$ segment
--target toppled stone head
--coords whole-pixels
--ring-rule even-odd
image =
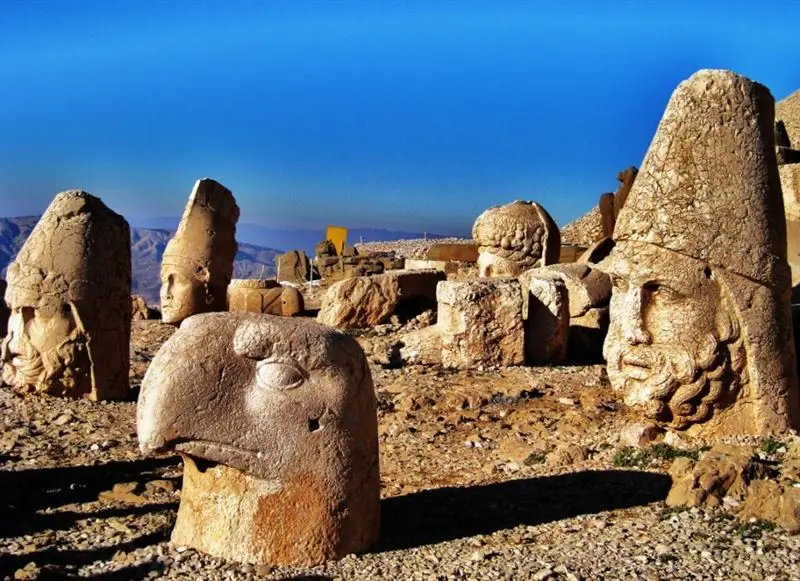
[[[138,405],[137,427],[141,450],[145,453],[173,449],[191,458],[186,469],[184,491],[173,540],[225,558],[264,563],[312,563],[366,549],[377,538],[379,514],[379,487],[376,403],[370,372],[362,350],[353,338],[314,322],[248,313],[213,313],[188,318],[155,356],[144,379]],[[203,502],[213,490],[218,502]],[[205,480],[195,465],[204,464]]]
[[[479,247],[478,265],[480,277],[499,276],[517,276],[523,271],[534,267],[557,263],[560,252],[560,233],[555,223],[545,209],[536,203],[518,200],[512,203],[487,209],[476,220],[473,226],[472,234]]]
[[[3,382],[20,390],[93,399],[124,399],[128,394],[128,379],[131,306],[130,292],[131,282],[130,233],[127,221],[105,206],[100,199],[81,191],[66,191],[56,196],[9,267],[6,300],[11,309],[8,334],[2,345]]]
[[[611,275],[614,288],[610,308],[610,327],[603,349],[612,386],[623,391],[627,404],[643,406],[646,415],[667,427],[719,434],[783,432],[798,423],[798,394],[788,297],[790,280],[787,262],[784,212],[773,145],[773,100],[767,88],[731,72],[703,70],[678,86],[669,104],[615,227],[616,245],[599,267]]]
[[[162,318],[164,322],[176,325],[189,316],[200,313],[226,310],[227,288],[233,274],[233,264],[238,247],[235,238],[235,230],[239,215],[239,210],[231,191],[212,179],[206,178],[196,181],[175,236],[169,241],[163,255],[161,271],[161,302]]]

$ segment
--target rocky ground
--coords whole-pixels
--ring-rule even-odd
[[[372,371],[378,399],[383,498],[381,539],[374,551],[309,569],[259,567],[226,562],[168,543],[180,497],[181,465],[177,457],[141,458],[135,440],[135,402],[98,404],[22,395],[0,388],[0,579],[395,579],[800,579],[800,539],[764,521],[739,522],[734,502],[713,510],[667,508],[664,502],[671,483],[666,472],[674,456],[694,456],[713,442],[683,442],[635,451],[620,444],[619,432],[635,419],[610,390],[603,366],[461,371],[416,367],[390,370],[374,364]],[[136,321],[133,326],[131,384],[138,386],[153,354],[173,330],[157,321]],[[770,461],[779,462],[790,442],[754,440]],[[369,352],[376,331],[358,336]]]

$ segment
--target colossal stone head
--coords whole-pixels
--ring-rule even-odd
[[[141,450],[145,453],[174,449],[188,457],[184,478],[185,485],[173,539],[210,553],[239,560],[270,563],[311,563],[367,548],[377,537],[379,496],[376,402],[370,372],[363,352],[354,339],[331,328],[309,321],[249,313],[214,313],[189,317],[154,357],[145,377],[138,402],[137,427]],[[227,514],[228,503],[235,507],[235,518]],[[217,502],[204,502],[214,493]]]
[[[786,256],[786,229],[773,140],[773,100],[767,88],[731,72],[703,70],[677,86],[614,229],[616,245],[599,267],[610,274],[613,284],[609,330],[603,349],[612,386],[623,391],[627,404],[641,405],[649,418],[674,429],[690,429],[698,434],[779,433],[798,425],[798,392],[789,306],[790,279]]]
[[[123,399],[128,395],[128,381],[131,304],[130,296],[131,278],[130,234],[128,222],[106,207],[100,199],[81,191],[66,191],[56,196],[9,267],[6,300],[11,310],[8,333],[2,345],[3,382],[20,390],[78,397],[85,396],[92,400]]]
[[[517,276],[525,270],[558,262],[560,251],[560,231],[546,210],[536,203],[518,200],[507,205],[491,207],[482,213],[473,224],[472,234],[479,247],[478,265],[480,277],[501,276]]]
[[[175,236],[169,241],[163,255],[161,271],[161,296],[162,318],[164,322],[177,325],[188,316],[200,313],[226,310],[227,288],[233,274],[233,264],[238,247],[235,238],[235,229],[239,216],[239,210],[231,191],[212,179],[206,178],[196,181]]]

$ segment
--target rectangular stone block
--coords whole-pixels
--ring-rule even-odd
[[[475,263],[478,259],[478,244],[433,244],[429,249],[426,256],[428,260],[443,261],[453,261]]]
[[[430,269],[440,271],[446,274],[451,274],[458,271],[458,264],[452,261],[430,260],[423,260],[409,259],[405,261],[405,270],[426,270]]]
[[[438,314],[437,327],[440,332],[442,347],[442,363],[448,367],[468,368],[483,365],[500,367],[522,365],[525,359],[524,348],[525,341],[522,314],[522,297],[520,283],[514,278],[494,278],[466,281],[443,281],[437,285]]]
[[[537,277],[533,276],[523,283],[521,289],[527,296],[525,311],[525,346],[526,362],[532,365],[539,365],[562,362],[566,357],[570,323],[568,290],[563,280],[553,277]]]

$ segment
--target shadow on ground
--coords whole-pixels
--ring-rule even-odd
[[[641,506],[666,499],[671,481],[666,475],[635,471],[587,471],[562,475],[510,481],[482,486],[440,488],[382,500],[382,533],[377,551],[384,551],[411,548],[481,534],[487,534],[521,525],[535,525],[603,511]]]
[[[176,457],[125,462],[112,462],[100,465],[34,469],[14,471],[0,470],[0,537],[7,538],[47,531],[69,530],[79,519],[122,517],[177,509],[177,502],[165,502],[136,505],[120,503],[98,510],[84,512],[68,506],[97,501],[99,493],[110,489],[118,482],[146,482],[157,479],[165,479],[164,472],[180,466],[180,460]],[[167,540],[172,527],[163,527],[156,531],[113,545],[84,550],[45,548],[22,554],[0,554],[0,571],[12,574],[33,561],[41,569],[36,577],[41,580],[78,578],[71,572],[82,566],[100,560],[108,561],[119,551],[126,552]],[[98,579],[143,579],[160,565],[154,563],[92,577]],[[61,509],[56,512],[47,512],[46,509]]]

